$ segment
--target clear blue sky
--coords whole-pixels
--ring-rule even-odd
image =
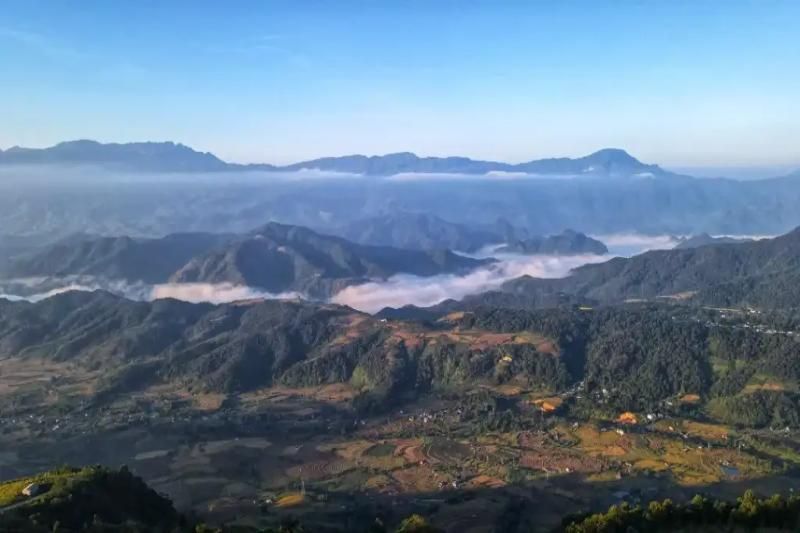
[[[774,165],[800,163],[800,2],[794,1],[521,1],[452,2],[440,1],[246,1],[4,0],[0,12],[0,145],[46,146],[66,139],[91,138],[103,141],[176,140],[236,161],[286,162],[318,156],[411,150],[424,155],[458,155],[514,161],[546,156],[581,155],[605,146],[622,147],[644,160],[671,165]]]

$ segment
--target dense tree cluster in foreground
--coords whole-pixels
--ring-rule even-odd
[[[158,532],[173,533],[310,533],[301,523],[291,522],[273,528],[259,529],[244,526],[208,525],[196,522],[178,513],[168,499],[158,494],[126,469],[112,470],[100,467],[74,468],[65,467],[32,477],[0,483],[0,531],[43,533],[57,532],[130,533]],[[611,507],[607,512],[565,519],[563,529],[565,533],[609,533],[695,531],[711,532],[748,531],[797,531],[800,526],[800,496],[759,498],[751,491],[747,491],[733,503],[711,499],[698,495],[687,504],[678,504],[668,500],[651,502],[644,506],[619,505]],[[420,515],[411,515],[390,528],[377,519],[369,529],[369,533],[436,533],[440,531]],[[20,495],[20,487],[32,482],[44,486],[44,492],[26,499]],[[336,530],[336,524],[331,524],[331,530]]]
[[[709,499],[699,495],[686,504],[675,504],[670,500],[654,501],[643,507],[624,504],[612,507],[605,513],[594,514],[572,522],[565,529],[566,533],[670,532],[689,531],[717,532],[742,531],[797,531],[800,527],[800,497],[794,495],[787,498],[777,495],[761,500],[751,491],[747,491],[734,503]]]

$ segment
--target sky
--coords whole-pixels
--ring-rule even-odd
[[[678,167],[800,167],[800,2],[794,1],[524,1],[238,1],[4,0],[0,12],[0,149],[16,145],[41,147],[72,139],[89,138],[105,142],[174,140],[232,161],[285,163],[327,155],[412,151],[422,155],[458,155],[513,162],[553,156],[581,156],[604,147],[622,147],[643,161]]]

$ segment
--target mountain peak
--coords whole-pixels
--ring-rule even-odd
[[[267,170],[294,171],[312,169],[321,171],[369,176],[389,176],[409,173],[438,174],[486,175],[495,172],[510,172],[559,177],[570,176],[614,177],[651,177],[662,176],[667,174],[656,165],[645,165],[621,148],[605,148],[580,158],[557,158],[541,159],[518,164],[473,159],[461,156],[439,157],[419,156],[412,152],[395,152],[382,155],[371,155],[356,154],[338,157],[325,157],[278,167],[266,164],[244,165],[224,162],[211,153],[197,151],[186,145],[169,141],[160,142],[102,143],[88,138],[62,142],[44,149],[14,147],[0,153],[0,164],[71,164],[107,166],[128,171],[161,172],[197,172],[251,170]]]
[[[421,158],[412,152],[394,152],[396,153],[391,153],[380,156],[372,156],[373,159],[394,159],[417,160]]]
[[[617,148],[603,148],[581,159],[620,163],[622,162],[634,164],[642,164],[639,160],[630,155],[628,152],[623,149]]]
[[[68,140],[45,149],[13,148],[0,153],[0,163],[19,164],[44,164],[97,165],[132,171],[180,172],[185,171],[213,171],[229,169],[231,166],[209,153],[198,152],[187,146],[169,141],[161,142],[103,143],[88,139]]]
[[[94,140],[88,139],[75,139],[77,140],[63,141],[58,143],[52,147],[52,149],[75,148],[92,148],[102,146],[100,142]]]

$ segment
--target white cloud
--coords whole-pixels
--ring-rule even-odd
[[[218,303],[255,299],[295,299],[303,297],[300,293],[288,292],[275,294],[260,290],[255,288],[227,283],[216,284],[200,283],[172,283],[153,285],[148,299],[157,299],[172,298],[195,303],[201,302]]]
[[[509,254],[494,254],[499,261],[463,275],[452,274],[424,277],[402,274],[383,280],[370,282],[346,288],[332,297],[331,302],[349,306],[363,311],[374,312],[388,306],[396,307],[411,304],[422,306],[433,305],[447,299],[460,299],[464,296],[498,288],[505,281],[525,275],[543,278],[563,277],[580,265],[605,261],[609,256],[588,255],[574,256],[525,256]],[[217,304],[250,299],[302,299],[304,295],[296,292],[272,293],[257,288],[227,283],[214,284],[202,283],[173,283],[152,285],[88,277],[71,277],[67,278],[31,279],[7,281],[0,286],[0,297],[13,300],[37,301],[71,290],[91,291],[104,290],[135,300],[148,300],[172,298],[195,303],[206,302]]]
[[[508,280],[525,275],[541,278],[557,278],[566,276],[571,270],[584,264],[608,261],[609,256],[588,255],[574,256],[529,256],[507,255],[499,257],[499,262],[476,270],[464,275],[442,275],[430,277],[422,277],[407,275],[396,275],[384,281],[375,281],[346,288],[332,297],[331,302],[352,307],[367,312],[376,312],[386,307],[400,307],[406,305],[427,306],[434,305],[446,299],[460,299],[468,295],[495,289]]]
[[[631,251],[627,253],[623,253],[620,255],[631,255],[649,250],[662,249],[670,249],[676,246],[679,242],[678,237],[670,235],[648,235],[636,233],[615,233],[617,234],[599,235],[592,235],[592,237],[603,242],[611,249],[615,248],[630,249]]]

